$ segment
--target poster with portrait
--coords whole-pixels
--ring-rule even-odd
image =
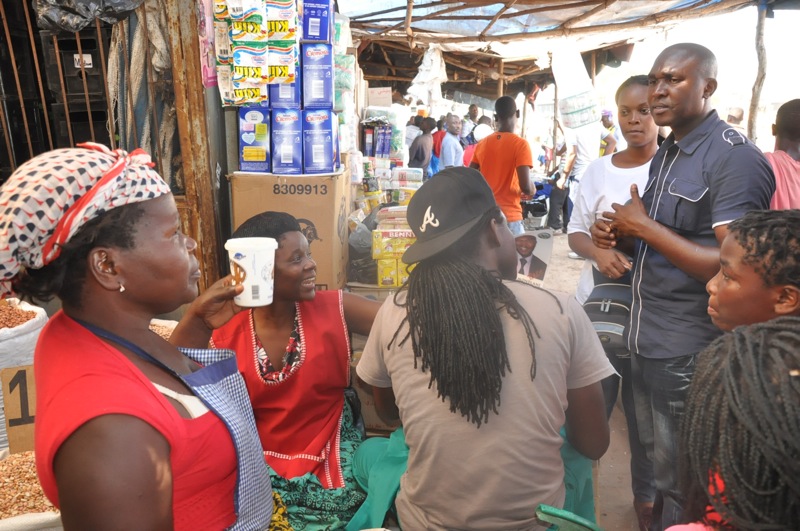
[[[526,281],[538,286],[542,286],[547,267],[552,253],[553,243],[553,230],[548,228],[533,230],[527,230],[522,234],[515,237],[517,252],[517,264],[518,276],[524,276]]]

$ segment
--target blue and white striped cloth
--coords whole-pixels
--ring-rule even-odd
[[[268,530],[273,512],[273,499],[268,467],[265,461],[252,410],[252,406],[243,379],[238,371],[234,351],[221,349],[182,349],[184,354],[205,367],[195,373],[180,376],[183,380],[204,403],[226,424],[234,443],[238,459],[237,486],[234,499],[237,521],[230,529],[236,531]]]

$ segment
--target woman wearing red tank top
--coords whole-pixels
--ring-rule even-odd
[[[264,237],[275,239],[278,243],[275,259],[273,302],[269,305],[239,311],[223,326],[213,332],[212,347],[235,350],[239,369],[245,379],[266,461],[269,465],[273,487],[287,505],[289,522],[296,529],[343,529],[365,498],[352,475],[352,457],[365,435],[358,427],[360,415],[345,398],[350,382],[350,355],[349,332],[368,334],[380,303],[350,293],[316,290],[316,264],[311,256],[308,241],[295,217],[283,212],[264,212],[245,221],[233,234],[233,238]]]
[[[179,216],[168,184],[154,171],[149,157],[140,149],[130,154],[93,143],[41,154],[18,168],[0,191],[0,297],[12,294],[45,301],[57,296],[63,305],[41,332],[34,359],[38,408],[34,417],[37,473],[46,495],[60,510],[64,529],[265,529],[270,523],[273,507],[268,471],[264,465],[244,384],[229,353],[206,350],[182,351],[149,329],[151,319],[195,300],[199,275],[195,241],[181,232]],[[231,299],[237,291],[217,283],[188,312],[202,311],[211,299]],[[198,376],[204,378],[205,389],[197,385]]]

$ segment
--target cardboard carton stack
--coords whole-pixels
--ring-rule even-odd
[[[343,98],[338,99],[339,109],[347,114],[355,114],[354,104],[345,100],[347,94],[353,99],[352,85],[355,74],[355,57],[347,54],[348,33],[336,30],[333,0],[214,0],[215,26],[214,32],[218,83],[223,105],[239,107],[239,170],[289,175],[334,173],[340,170],[340,121],[352,123],[354,119],[339,117],[335,111],[336,91],[340,83],[350,91],[342,90]],[[347,128],[346,149],[352,147],[352,128]],[[336,57],[343,65],[335,71]]]
[[[377,285],[381,288],[393,288],[401,286],[406,282],[413,266],[406,265],[401,259],[404,253],[415,242],[415,235],[408,225],[406,217],[406,206],[398,206],[396,207],[385,207],[379,211],[377,228],[372,231],[372,257],[377,263]]]
[[[340,121],[352,124],[356,118],[345,118],[348,113],[355,115],[353,84],[356,74],[355,56],[347,55],[352,44],[348,25],[337,18],[332,0],[213,0],[215,5],[215,44],[218,79],[222,104],[238,106],[239,171],[230,174],[233,230],[250,217],[266,210],[288,211],[299,220],[317,264],[318,289],[336,289],[344,286],[348,253],[347,214],[353,209],[349,170],[341,164]],[[350,87],[349,97],[335,98],[340,86]],[[347,130],[344,141],[354,144],[353,134]]]

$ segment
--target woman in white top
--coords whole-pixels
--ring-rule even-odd
[[[634,183],[643,191],[648,180],[650,162],[657,150],[658,128],[651,116],[647,99],[648,85],[647,75],[631,76],[618,89],[615,99],[618,106],[619,126],[628,147],[620,152],[605,156],[592,162],[585,171],[573,213],[568,226],[568,241],[572,250],[587,259],[578,284],[576,298],[583,305],[594,286],[593,268],[609,279],[620,279],[632,268],[630,257],[615,249],[601,249],[593,245],[590,234],[590,226],[606,211],[611,211],[612,203],[623,204],[630,200],[630,187]],[[607,378],[603,383],[607,412],[610,416],[622,377],[622,399],[627,421],[631,451],[631,471],[634,502],[640,529],[647,530],[650,522],[655,491],[652,462],[647,458],[644,448],[639,440],[630,381],[630,358],[609,357],[619,375]]]

